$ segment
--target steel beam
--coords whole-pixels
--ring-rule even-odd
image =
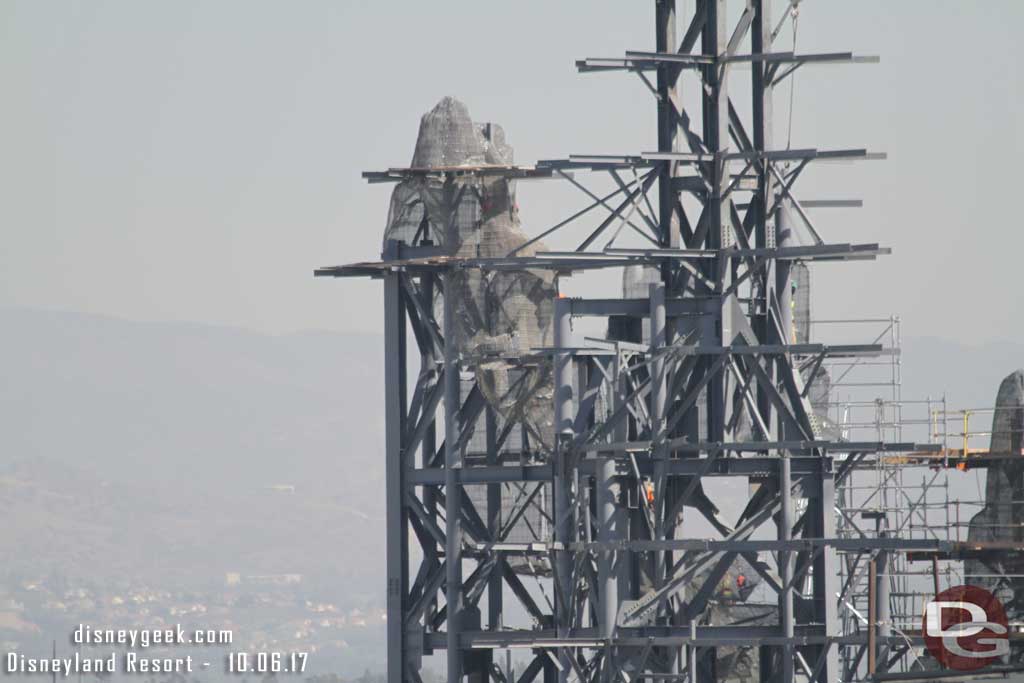
[[[778,553],[778,562],[779,578],[782,589],[778,595],[779,619],[782,637],[789,639],[793,637],[795,628],[792,571],[790,550],[782,549]],[[793,517],[793,508],[791,490],[792,473],[791,458],[784,454],[778,461],[779,469],[778,484],[781,496],[781,504],[778,520],[778,538],[780,542],[787,543],[792,540]],[[786,643],[780,649],[780,669],[781,681],[789,683],[793,680],[794,668],[794,651],[792,645]]]
[[[445,440],[444,462],[446,475],[445,482],[445,501],[446,569],[445,596],[447,616],[447,683],[460,683],[464,664],[459,642],[463,613],[464,597],[462,588],[462,488],[458,478],[458,471],[462,466],[461,439],[457,438],[462,432],[459,416],[461,406],[459,381],[461,361],[457,345],[456,318],[458,305],[455,294],[457,286],[456,273],[447,271],[443,276],[444,294],[444,390]]]
[[[407,512],[404,501],[406,463],[403,449],[402,436],[405,431],[406,388],[406,322],[399,274],[392,274],[385,278],[384,287],[385,343],[385,421],[386,425],[385,446],[387,500],[386,505],[386,522],[387,610],[388,618],[387,637],[389,657],[387,671],[388,683],[403,683],[406,679],[406,647],[404,630],[405,600],[408,593],[408,580]]]
[[[572,501],[571,452],[568,446],[574,438],[572,360],[570,353],[562,352],[555,355],[554,418],[556,439],[555,462],[552,484],[553,492],[553,513],[555,540],[566,544],[572,541]],[[565,637],[572,625],[570,598],[572,591],[572,558],[566,549],[555,552],[555,620],[560,636]],[[554,343],[557,348],[567,347],[571,338],[571,307],[563,298],[555,300],[554,313]],[[560,668],[559,679],[563,683],[569,680],[569,653],[563,648],[559,655]]]

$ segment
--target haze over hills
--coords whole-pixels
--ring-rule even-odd
[[[18,310],[0,312],[0,329],[6,351],[1,361],[5,382],[0,397],[9,429],[4,432],[5,461],[15,454],[25,457],[41,455],[67,463],[83,465],[105,477],[136,483],[143,474],[176,486],[236,490],[275,484],[326,485],[332,476],[373,461],[382,422],[378,361],[380,342],[378,337],[319,333],[272,336],[228,328],[176,323],[140,323],[89,315]]]
[[[382,531],[383,489],[380,341],[377,337],[311,333],[276,337],[232,329],[186,324],[140,323],[80,314],[9,310],[0,312],[0,331],[5,351],[0,358],[0,415],[0,467],[13,480],[51,483],[54,499],[44,506],[50,514],[101,523],[137,524],[146,516],[151,534],[166,534],[181,524],[180,550],[190,557],[175,570],[195,571],[191,549],[210,554],[226,553],[224,567],[239,565],[220,544],[231,543],[248,523],[266,536],[283,526],[275,543],[243,543],[247,556],[272,563],[261,570],[287,571],[271,546],[283,542],[298,555],[287,562],[307,563],[309,554],[335,567],[343,555],[348,571],[374,578],[382,565],[378,552],[367,552],[357,564],[349,553]],[[315,500],[316,515],[307,520],[286,513],[300,504],[308,513]],[[102,501],[117,505],[114,509],[89,509]],[[20,517],[16,527],[36,523],[30,517]]]
[[[381,346],[379,337],[320,333],[268,336],[235,329],[176,323],[141,323],[97,316],[27,310],[1,310],[0,319],[0,511],[2,515],[0,593],[0,640],[5,640],[5,609],[14,607],[14,621],[60,634],[75,608],[62,594],[91,586],[113,601],[118,593],[154,594],[162,590],[208,603],[219,600],[228,572],[244,576],[302,575],[299,586],[272,590],[274,601],[331,605],[336,613],[312,615],[344,622],[336,640],[351,643],[366,635],[375,644],[383,610],[383,482]],[[52,597],[33,606],[17,590],[50,579]],[[353,653],[353,669],[375,668],[381,654],[371,645]],[[238,634],[255,629],[238,614]],[[283,624],[297,616],[283,614],[265,618]],[[186,598],[167,596],[167,607]],[[21,638],[33,630],[27,627],[10,638]],[[104,602],[92,595],[81,604]]]
[[[181,323],[143,323],[85,314],[0,309],[0,498],[3,595],[16,582],[57,575],[68,585],[126,586],[138,582],[172,591],[221,591],[228,571],[248,575],[302,574],[301,598],[331,602],[341,612],[380,613],[384,604],[384,503],[382,341],[380,336],[314,332],[273,336],[236,329]],[[953,406],[990,406],[1000,379],[1024,362],[1024,346],[1006,341],[973,348],[939,340],[910,338],[904,342],[903,397],[947,394]],[[382,641],[373,639],[352,659],[361,667],[382,657]],[[28,604],[14,618],[46,628],[48,622]]]

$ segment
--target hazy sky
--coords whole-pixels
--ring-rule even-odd
[[[561,0],[390,2],[212,0],[192,2],[1,0],[0,5],[0,82],[4,83],[0,133],[0,305],[88,311],[132,318],[222,323],[275,332],[312,328],[380,330],[379,286],[371,282],[313,280],[313,267],[377,257],[390,187],[364,185],[359,171],[408,164],[420,115],[447,93],[464,99],[476,119],[502,122],[521,162],[580,153],[636,153],[654,148],[653,100],[637,78],[625,74],[576,75],[572,60],[586,56],[620,56],[625,49],[652,49],[653,2]],[[817,316],[828,301],[831,316],[902,314],[905,334],[941,336],[968,342],[1022,337],[1024,305],[1016,292],[1024,237],[1019,208],[1024,97],[1019,33],[1024,22],[1024,1],[808,0],[801,5],[797,51],[850,51],[882,55],[882,64],[801,69],[795,81],[792,147],[864,147],[889,153],[889,161],[815,169],[797,186],[803,198],[864,198],[864,209],[816,211],[816,225],[830,242],[882,242],[895,252],[875,263],[825,265],[815,270]],[[536,183],[519,188],[524,227],[533,232],[582,207],[586,198],[569,188]],[[775,104],[780,127],[788,115],[789,88],[782,88]]]

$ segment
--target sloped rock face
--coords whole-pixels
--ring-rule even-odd
[[[456,313],[455,340],[467,365],[474,367],[479,387],[490,404],[506,419],[525,422],[532,438],[550,447],[553,437],[551,369],[543,363],[526,372],[512,366],[508,359],[529,355],[534,348],[551,345],[553,304],[556,294],[553,274],[537,270],[484,272],[468,268],[455,274]],[[436,178],[410,178],[398,184],[393,191],[384,239],[420,244],[425,239],[448,255],[466,258],[503,258],[529,241],[520,224],[513,182],[499,176],[463,176],[447,183]],[[502,127],[493,123],[474,123],[465,104],[447,96],[422,117],[412,162],[413,168],[440,168],[457,166],[512,165],[513,149],[507,144]],[[546,247],[540,241],[516,252],[520,255],[531,255]],[[439,322],[443,316],[439,299],[434,311]]]
[[[520,224],[513,182],[499,177],[469,179],[449,187],[436,180],[408,180],[395,187],[385,239],[400,239],[411,244],[417,231],[426,222],[426,236],[450,255],[468,258],[504,257],[529,241]],[[460,275],[457,332],[460,349],[471,354],[528,354],[533,347],[550,344],[552,335],[551,318],[555,293],[552,274],[542,271],[499,272],[488,274],[468,270]],[[499,124],[474,124],[464,103],[447,96],[422,117],[412,164],[415,168],[513,164],[513,153]],[[517,253],[530,256],[545,246],[538,242]]]
[[[1024,370],[1017,370],[1003,380],[997,393],[990,446],[990,453],[1021,456],[1021,457],[988,466],[985,493],[985,507],[970,520],[968,541],[1000,541],[1024,543],[1024,458],[1021,454],[1022,436],[1024,429]],[[1024,558],[1020,553],[1000,552],[983,561],[969,560],[965,562],[965,583],[983,587],[993,592],[1006,608],[1007,616],[1011,622],[1024,620],[1024,580],[1013,576],[1024,574]],[[1024,648],[1011,644],[1011,660],[1017,662],[1024,660]]]
[[[970,521],[969,540],[983,540],[1024,541],[1024,528],[1020,527],[1024,519],[1024,506],[1016,502],[1024,500],[1024,457],[1021,462],[1009,461],[988,467],[985,494],[986,506]],[[990,452],[994,454],[1020,454],[1024,422],[1024,370],[1017,370],[1002,381],[997,394],[991,432]]]
[[[472,120],[466,105],[453,97],[446,96],[430,111],[422,116],[412,162],[412,167],[419,168],[512,163],[513,149],[506,144],[503,129],[495,124],[475,124]]]

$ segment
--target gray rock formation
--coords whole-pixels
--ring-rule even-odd
[[[985,493],[985,507],[970,520],[968,541],[1005,541],[1024,543],[1024,458],[992,462],[987,469]],[[1024,574],[1024,560],[1018,553],[1000,552],[985,560],[970,560],[965,563],[966,583],[984,587],[993,592],[1003,603],[1010,621],[1018,621],[1024,618],[1024,580],[1013,576]],[[997,394],[991,432],[990,453],[994,455],[1021,455],[1022,435],[1024,428],[1024,370],[1017,370],[1002,380]],[[1010,576],[994,578],[993,574],[1005,574]]]
[[[507,165],[512,163],[513,151],[505,142],[504,131],[500,126],[491,123],[477,124],[473,122],[465,104],[447,95],[430,111],[422,116],[412,163],[414,168],[430,168],[483,165]]]
[[[553,429],[550,367],[541,363],[525,371],[518,367],[514,359],[530,354],[533,349],[552,344],[552,306],[556,295],[553,274],[535,270],[485,272],[468,268],[457,275],[455,295],[458,299],[455,339],[466,364],[475,368],[477,382],[486,399],[506,419],[525,422],[530,437],[540,446],[551,445]],[[448,183],[434,176],[409,178],[398,184],[393,191],[384,239],[440,246],[445,254],[467,258],[504,257],[529,241],[521,227],[513,182],[498,176],[466,176]],[[513,164],[513,153],[499,124],[474,124],[464,103],[447,96],[422,117],[411,167],[416,168],[474,167]],[[538,242],[518,252],[529,256],[546,247]],[[439,299],[434,310],[439,321],[443,318]]]

